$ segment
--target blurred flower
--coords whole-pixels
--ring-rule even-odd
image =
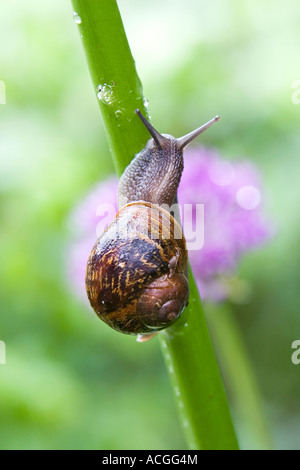
[[[202,298],[216,301],[224,299],[229,295],[232,285],[238,286],[242,283],[231,282],[237,267],[238,262],[243,254],[257,247],[270,238],[272,230],[262,209],[262,185],[260,173],[253,163],[246,160],[231,162],[222,160],[214,151],[202,148],[186,150],[184,157],[185,166],[178,194],[179,204],[204,204],[204,247],[200,250],[193,250],[189,252],[189,257],[199,288]],[[117,177],[112,177],[107,180],[98,184],[75,209],[71,215],[70,220],[71,228],[75,235],[71,247],[68,263],[69,277],[76,293],[86,298],[84,287],[84,280],[86,264],[90,252],[97,238],[96,231],[100,218],[97,214],[97,209],[100,204],[106,203],[113,204],[117,212],[117,190],[118,182]],[[192,210],[189,217],[196,218]],[[249,291],[244,285],[244,291]]]
[[[68,278],[70,279],[71,285],[76,294],[86,299],[85,284],[85,273],[87,261],[90,253],[97,239],[97,226],[101,217],[97,215],[99,205],[107,203],[114,205],[116,214],[118,206],[117,201],[118,179],[115,175],[106,180],[97,184],[78,205],[71,214],[69,219],[69,223],[73,238],[69,250],[67,261]],[[111,221],[114,219],[111,216]]]
[[[221,159],[215,151],[203,149],[189,149],[185,154],[185,166],[178,194],[180,204],[191,201],[194,205],[200,203],[204,204],[204,245],[201,250],[189,252],[189,256],[202,298],[213,300],[220,300],[228,296],[232,286],[231,278],[235,273],[238,262],[242,255],[257,247],[270,238],[272,230],[262,209],[262,183],[260,173],[251,161],[244,160],[229,162]]]

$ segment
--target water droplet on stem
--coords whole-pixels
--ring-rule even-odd
[[[81,24],[82,21],[80,16],[79,16],[77,12],[74,11],[73,14],[73,19],[76,24]]]

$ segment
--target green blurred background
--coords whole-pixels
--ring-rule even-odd
[[[0,449],[185,449],[186,445],[178,420],[173,396],[157,339],[143,345],[106,327],[72,294],[66,278],[66,247],[69,242],[68,214],[94,183],[112,173],[113,169],[97,103],[69,1],[12,0],[2,4],[0,22],[0,79],[6,83],[6,104],[0,105],[0,254],[0,339],[7,344],[7,365],[0,365]],[[300,105],[292,104],[293,82],[300,79],[299,49],[300,12],[297,0],[278,1],[264,0],[167,1],[138,2],[119,0],[119,6],[155,126],[162,132],[181,135],[218,113],[223,119],[216,132],[204,134],[201,142],[217,147],[226,160],[244,156],[256,162],[265,177],[266,209],[277,228],[277,235],[265,248],[244,257],[237,274],[251,286],[252,294],[246,303],[228,302],[239,325],[260,387],[268,423],[276,448],[300,449],[299,367],[291,362],[291,343],[300,337],[299,295],[300,287],[300,256],[299,125]],[[240,431],[243,448],[251,447],[251,438]],[[209,306],[209,311],[223,308]]]

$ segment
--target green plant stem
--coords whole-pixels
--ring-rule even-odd
[[[190,304],[179,321],[160,334],[162,348],[168,367],[189,447],[196,449],[238,449],[237,441],[223,385],[203,313],[199,296],[192,274],[190,274]],[[130,160],[145,144],[149,137],[138,118],[134,116],[134,111],[138,106],[145,114],[145,110],[141,84],[136,72],[134,61],[131,54],[116,1],[112,0],[72,0],[73,8],[82,21],[78,24],[96,93],[103,90],[104,94],[100,94],[99,103],[117,172],[120,175]]]
[[[214,352],[207,327],[197,287],[192,274],[190,270],[189,282],[190,286],[190,298],[189,305],[180,319],[172,326],[160,333],[163,350],[177,400],[178,408],[189,445],[194,449],[237,449],[237,442],[224,390]]]
[[[112,0],[72,0],[74,11],[74,18],[77,23],[87,59],[94,88],[99,104],[116,171],[120,175],[131,160],[134,154],[140,151],[149,138],[148,132],[133,112],[139,108],[144,115],[148,115],[144,100],[142,87],[129,46],[116,1]]]

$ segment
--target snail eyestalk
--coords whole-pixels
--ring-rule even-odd
[[[164,143],[165,139],[150,123],[142,114],[139,109],[136,109],[135,112],[139,117],[157,144],[158,146],[162,147],[163,143]]]
[[[193,131],[182,137],[177,139],[177,141],[179,145],[182,150],[192,141],[210,127],[216,122],[220,120],[220,118],[217,114],[217,116],[206,123]]]

